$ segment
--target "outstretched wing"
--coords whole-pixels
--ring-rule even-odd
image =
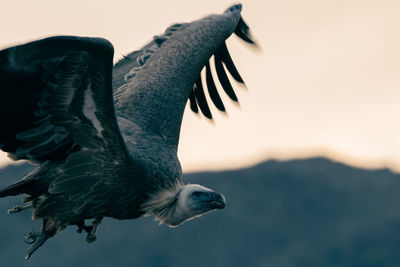
[[[248,43],[255,44],[251,37],[248,27],[240,15],[242,5],[234,5],[221,15],[212,15],[191,23],[173,25],[161,36],[155,36],[152,41],[143,48],[130,54],[116,64],[113,73],[114,100],[117,116],[130,120],[144,131],[159,137],[174,148],[178,145],[181,122],[186,103],[189,99],[191,110],[197,113],[199,109],[207,118],[213,119],[204,92],[205,85],[207,86],[210,97],[215,106],[222,111],[226,111],[218,91],[210,67],[209,60],[214,54],[215,67],[218,79],[227,95],[234,101],[238,100],[227,75],[226,69],[237,82],[244,83],[230,56],[224,41],[233,33]],[[200,73],[205,68],[205,81],[202,81]]]
[[[120,177],[126,168],[121,167],[126,163],[126,150],[116,121],[112,98],[112,75],[113,47],[107,40],[96,38],[68,37],[53,37],[10,48],[0,51],[0,112],[2,128],[0,132],[0,147],[15,159],[26,159],[40,164],[40,168],[21,181],[1,191],[0,196],[27,193],[31,195],[47,193],[55,195],[60,194],[69,199],[69,206],[65,206],[65,201],[59,203],[57,197],[49,198],[36,209],[35,216],[44,216],[49,213],[82,214],[89,216],[103,212],[106,207],[101,201],[109,201],[104,197],[111,192],[113,186],[121,186]]]
[[[84,149],[106,150],[115,153],[122,153],[124,148],[115,117],[112,99],[111,80],[113,53],[113,47],[107,40],[97,38],[67,37],[63,36],[44,39],[0,51],[0,120],[2,127],[0,134],[0,148],[4,151],[8,152],[13,159],[25,159],[35,162],[43,162],[49,160],[65,160],[72,152]]]
[[[238,103],[238,99],[230,82],[225,69],[226,69],[237,82],[244,84],[244,82],[236,68],[230,55],[227,47],[225,43],[223,43],[214,54],[214,64],[218,79],[223,89],[230,99]],[[199,107],[203,115],[212,120],[212,115],[208,106],[204,93],[202,80],[200,74],[193,87],[193,89],[189,97],[190,107],[193,112],[198,113]],[[206,83],[209,95],[216,108],[225,113],[225,107],[222,101],[215,85],[214,79],[210,68],[210,64],[206,63],[205,67],[206,79]],[[250,44],[256,45],[251,36],[248,25],[245,22],[241,16],[234,32],[239,38]]]

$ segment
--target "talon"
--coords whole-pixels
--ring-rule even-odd
[[[36,239],[31,237],[25,237],[25,238],[24,242],[28,244],[33,244],[34,243]]]
[[[36,231],[32,230],[31,232],[25,235],[24,236],[25,240],[23,241],[28,244],[33,244],[36,240],[38,236],[39,236],[41,232]]]
[[[11,214],[19,212],[33,208],[32,204],[27,204],[29,205],[21,206],[15,206],[11,209],[8,210],[8,214]]]
[[[101,223],[102,218],[96,218],[92,223],[92,225],[90,226],[86,226],[85,225],[84,230],[88,232],[87,236],[86,237],[86,241],[89,243],[91,243],[97,240],[96,234],[98,225]]]
[[[31,245],[27,251],[26,259],[29,259],[34,252],[41,246],[45,243],[44,242],[52,235],[50,235],[43,231],[33,231],[26,235],[25,236],[25,242]]]
[[[22,206],[18,205],[13,207],[13,208],[8,210],[8,214],[12,214],[20,212],[28,209],[33,208],[32,204],[27,204],[29,205]]]
[[[92,243],[96,241],[97,239],[96,235],[95,234],[91,234],[91,233],[87,235],[86,240],[88,243]]]
[[[97,239],[96,235],[97,229],[97,225],[92,225],[94,226],[86,226],[86,228],[84,228],[87,233],[88,233],[85,240],[89,243],[92,243],[96,241]]]
[[[11,214],[19,212],[23,209],[22,208],[21,206],[14,206],[13,208],[8,210],[8,214]]]

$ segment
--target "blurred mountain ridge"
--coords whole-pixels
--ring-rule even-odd
[[[94,244],[85,244],[84,235],[76,233],[76,227],[70,227],[50,240],[26,263],[24,256],[28,246],[23,241],[23,234],[40,227],[40,223],[31,221],[29,212],[7,216],[7,209],[18,203],[22,197],[0,199],[1,255],[0,266],[79,266],[241,266],[400,266],[399,246],[400,242],[400,174],[396,174],[387,169],[366,170],[352,167],[324,158],[310,158],[285,161],[270,160],[245,169],[215,172],[189,173],[185,175],[185,182],[200,183],[224,193],[227,199],[227,208],[209,214],[173,229],[157,224],[151,217],[122,221],[106,218],[99,228],[98,239]],[[0,186],[5,186],[19,179],[33,168],[29,163],[0,169]]]

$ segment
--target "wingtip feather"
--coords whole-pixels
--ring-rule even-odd
[[[236,28],[234,32],[238,37],[247,43],[248,43],[255,46],[255,47],[259,47],[259,46],[252,35],[251,31],[250,31],[249,27],[244,20],[243,17],[240,17],[239,21]]]

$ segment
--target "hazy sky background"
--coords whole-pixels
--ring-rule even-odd
[[[290,0],[276,1],[244,0],[242,13],[263,50],[256,54],[234,36],[227,42],[232,56],[249,89],[237,88],[240,105],[227,104],[228,116],[220,115],[214,108],[215,124],[195,116],[190,112],[185,113],[181,137],[179,154],[184,170],[189,171],[197,170],[241,167],[269,158],[286,158],[317,155],[326,155],[354,165],[366,167],[389,166],[400,170],[400,28],[400,1],[336,0],[302,1]],[[157,34],[173,23],[191,21],[212,13],[221,13],[234,2],[223,0],[190,1],[186,0],[152,1],[90,1],[72,0],[66,1],[0,1],[0,49],[6,47],[52,35],[68,35],[97,36],[106,38],[114,44],[116,60],[125,53],[139,48]],[[8,164],[4,152],[0,156],[0,164]]]

